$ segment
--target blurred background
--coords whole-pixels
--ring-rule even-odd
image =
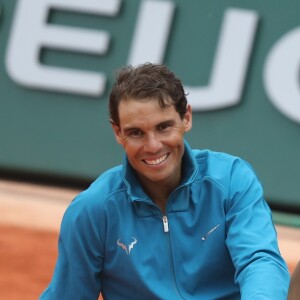
[[[300,247],[300,157],[300,26],[299,15],[300,3],[294,0],[211,1],[149,0],[105,0],[101,1],[65,0],[1,0],[0,5],[0,243],[0,299],[35,299],[50,279],[56,258],[57,231],[65,208],[79,191],[85,188],[104,170],[121,163],[123,155],[122,150],[115,142],[108,120],[107,100],[115,72],[123,65],[150,62],[167,64],[182,80],[193,110],[193,129],[186,137],[192,147],[227,152],[242,157],[253,166],[264,187],[266,198],[271,208],[278,233],[281,250],[287,261],[291,272],[299,259]]]

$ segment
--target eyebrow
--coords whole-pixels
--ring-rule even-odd
[[[171,126],[175,124],[175,121],[171,119],[169,120],[168,120],[161,122],[154,127],[158,127],[164,125],[170,125]]]

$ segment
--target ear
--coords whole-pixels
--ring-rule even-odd
[[[185,132],[189,131],[192,127],[192,109],[190,104],[187,104],[187,111],[184,116],[183,119],[184,124],[185,128]]]
[[[116,141],[120,144],[123,144],[123,139],[121,134],[121,130],[119,126],[114,124],[115,123],[111,123],[112,125],[112,129],[113,129]]]

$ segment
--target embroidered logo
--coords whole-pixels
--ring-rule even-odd
[[[211,233],[217,229],[220,225],[219,223],[218,225],[214,227],[210,230],[208,231],[206,235],[201,238],[204,242],[205,241]]]
[[[137,239],[133,237],[131,237],[132,240],[133,241],[127,244],[123,243],[121,240],[121,238],[117,240],[117,245],[121,247],[126,253],[128,255],[130,255],[130,253],[134,246],[137,242]]]

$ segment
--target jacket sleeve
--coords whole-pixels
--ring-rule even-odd
[[[272,220],[271,212],[263,196],[263,190],[261,185],[251,167],[241,160],[237,160],[233,165],[226,208],[226,226],[227,234],[226,243],[236,269],[235,280],[240,285],[241,299],[246,300],[274,299],[279,300],[286,300],[288,289],[290,276],[285,262],[280,254],[277,241],[277,235]]]
[[[79,195],[71,204],[66,211],[63,218],[59,238],[58,253],[58,257],[53,276],[51,281],[48,287],[40,297],[40,300],[53,300],[62,299],[66,300],[77,299],[98,299],[101,289],[101,282],[100,277],[102,268],[103,256],[103,246],[100,239],[99,232],[99,210],[96,206],[97,204],[87,197]]]

